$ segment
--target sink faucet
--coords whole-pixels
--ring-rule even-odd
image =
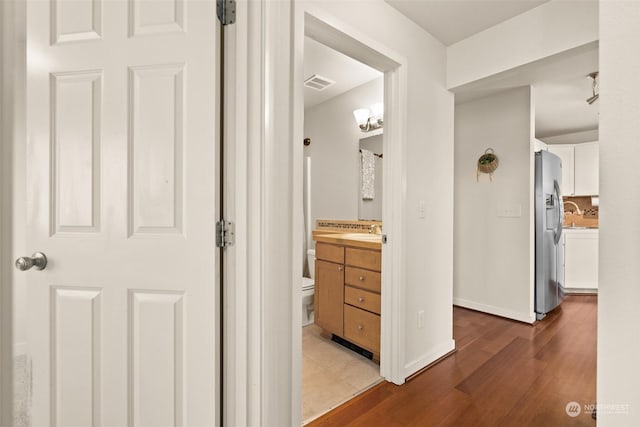
[[[381,229],[382,229],[381,225],[375,224],[371,224],[369,229],[369,233],[372,234],[381,234]]]
[[[573,205],[576,209],[576,213],[579,215],[583,215],[583,213],[580,209],[579,207],[575,202],[571,201],[564,201],[564,204],[569,204]]]

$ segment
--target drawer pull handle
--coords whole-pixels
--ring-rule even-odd
[[[362,281],[366,280],[365,279],[364,276],[359,276],[359,280]]]
[[[359,331],[361,331],[365,328],[361,325],[357,325],[359,326],[357,327]]]
[[[342,265],[341,267],[340,265],[338,268],[338,271],[342,271],[343,269]]]
[[[364,297],[358,297],[358,301],[362,303],[363,301],[364,303]]]

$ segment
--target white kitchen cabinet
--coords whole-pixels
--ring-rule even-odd
[[[548,144],[547,144],[535,138],[532,139],[534,152],[543,151],[549,151]]]
[[[574,171],[575,175],[575,195],[599,195],[599,146],[598,142],[589,142],[591,143],[575,144],[575,151]]]
[[[562,191],[564,196],[581,195],[599,195],[599,144],[597,141],[588,143],[574,144],[566,144],[548,145],[548,151],[553,153],[559,156],[562,162]]]
[[[574,144],[564,144],[560,145],[548,145],[548,151],[557,155],[562,160],[562,186],[561,190],[563,195],[571,195],[575,194],[574,173]]]
[[[564,229],[565,286],[565,290],[570,293],[573,292],[588,292],[598,290],[598,259],[599,233],[597,229],[576,229],[578,230]]]

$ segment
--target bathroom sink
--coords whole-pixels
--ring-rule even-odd
[[[365,241],[380,242],[382,237],[380,234],[358,233],[346,233],[341,235],[341,238]]]

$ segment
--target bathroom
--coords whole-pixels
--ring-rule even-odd
[[[304,176],[302,205],[304,209],[304,277],[302,281],[303,357],[302,414],[303,423],[307,423],[340,404],[381,381],[378,355],[357,348],[349,350],[350,340],[339,345],[324,328],[316,324],[315,309],[318,302],[314,284],[316,240],[322,240],[323,236],[346,232],[350,235],[360,233],[363,239],[381,240],[383,187],[382,101],[384,94],[384,74],[305,36],[305,59],[304,64],[305,90],[304,152],[303,165]],[[364,108],[371,111],[361,119],[362,129],[353,112]],[[363,246],[375,246],[370,242],[364,241]],[[368,126],[366,116],[371,116]],[[366,168],[363,174],[363,161]]]

